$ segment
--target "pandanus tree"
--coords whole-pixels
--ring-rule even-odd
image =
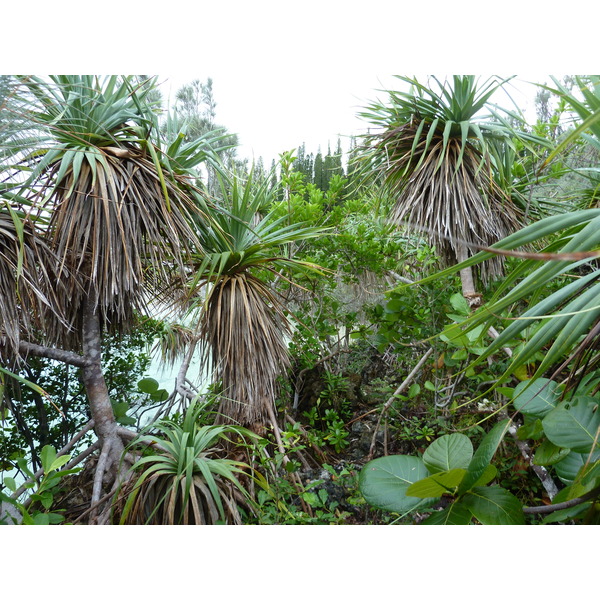
[[[522,342],[502,378],[503,382],[521,366],[537,364],[533,378],[545,376],[562,377],[568,366],[576,365],[580,372],[569,382],[572,387],[597,370],[600,326],[600,308],[598,304],[600,270],[597,269],[598,248],[600,244],[600,209],[597,205],[584,210],[577,210],[551,216],[531,224],[493,245],[494,252],[521,254],[525,260],[508,275],[489,302],[464,323],[470,329],[479,326],[498,325],[502,330],[500,335],[479,358],[478,362],[490,356],[505,344],[513,345],[517,340]],[[579,137],[600,150],[600,78],[577,78],[578,90],[572,93],[554,79],[557,88],[547,88],[566,101],[581,120],[549,156],[548,162]],[[482,263],[495,255],[491,252],[480,252],[458,267]],[[522,252],[531,243],[544,249],[539,254]],[[527,309],[517,316],[512,311],[525,302]],[[434,276],[444,277],[447,271]],[[458,326],[450,329],[458,332]]]
[[[18,261],[22,284],[40,281],[40,268],[35,263],[35,248],[47,247],[53,262],[51,294],[43,294],[48,286],[39,285],[40,294],[25,296],[20,304],[22,318],[33,312],[46,320],[36,339],[31,328],[24,330],[29,339],[18,341],[5,322],[14,318],[14,308],[4,302],[2,329],[15,350],[56,358],[80,367],[101,452],[96,475],[95,496],[99,496],[103,480],[116,481],[126,436],[116,422],[102,371],[101,345],[104,332],[123,333],[133,325],[136,312],[147,313],[149,301],[163,291],[174,290],[181,279],[186,259],[199,244],[190,222],[204,218],[193,201],[194,183],[185,175],[189,169],[206,158],[208,146],[199,141],[182,152],[182,137],[167,147],[160,140],[157,118],[147,97],[155,83],[131,77],[53,76],[46,79],[27,77],[18,78],[21,116],[28,130],[4,140],[4,198],[14,203],[20,199],[22,206],[39,225],[34,243],[25,245],[27,229],[21,230],[21,248],[29,248],[19,256],[2,255],[3,267]],[[178,154],[184,165],[175,170],[173,161],[166,158],[169,149]],[[12,213],[3,212],[2,223],[10,226]],[[12,149],[12,163],[7,162]]]
[[[269,177],[258,183],[251,174],[245,181],[236,175],[225,176],[222,172],[219,178],[222,207],[212,211],[213,224],[196,219],[196,231],[203,253],[197,257],[194,268],[195,273],[188,283],[187,305],[196,322],[206,368],[212,371],[214,379],[222,385],[222,399],[219,409],[220,421],[244,426],[257,427],[271,420],[277,391],[277,380],[289,366],[287,339],[291,331],[283,300],[277,290],[277,283],[290,282],[289,273],[298,270],[318,270],[316,265],[290,258],[283,250],[286,246],[321,235],[324,229],[300,223],[289,224],[288,214],[276,218],[273,203],[277,197],[277,189],[271,187]]]
[[[442,265],[447,266],[463,260],[473,253],[473,246],[489,246],[518,228],[523,218],[523,210],[498,184],[497,143],[511,144],[515,131],[499,114],[482,114],[492,95],[505,82],[492,78],[480,85],[474,76],[454,76],[451,81],[442,82],[432,76],[425,86],[415,78],[399,76],[400,81],[410,86],[409,91],[388,91],[388,102],[373,102],[361,115],[376,128],[365,136],[359,161],[367,181],[379,180],[394,200],[392,219],[426,235],[436,246]],[[461,273],[464,295],[476,305],[478,298],[471,269],[465,268]],[[499,257],[480,266],[479,273],[484,281],[501,274],[503,260]],[[521,132],[522,139],[531,137]]]

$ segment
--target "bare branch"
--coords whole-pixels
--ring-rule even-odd
[[[421,358],[417,364],[384,405],[382,409],[373,435],[369,452],[366,459],[371,461],[374,451],[377,433],[379,430],[382,418],[400,393],[407,387],[433,352],[433,348],[430,348]]]
[[[508,431],[513,438],[522,455],[528,462],[534,472],[540,480],[551,501],[559,490],[547,470],[542,466],[534,464],[533,459],[533,453],[526,442],[518,438],[516,425],[512,424],[508,429]]]
[[[167,449],[161,445],[157,443],[146,441],[143,437],[139,437],[139,434],[133,431],[123,427],[117,427],[117,434],[122,438],[130,442],[134,441],[137,443],[155,448],[160,451],[167,452]]]
[[[57,453],[57,457],[65,454],[89,431],[94,427],[94,421],[90,420],[79,433],[78,433]],[[30,478],[10,496],[11,498],[16,499],[27,489],[25,486],[35,480]],[[33,474],[36,481],[44,474],[44,469],[40,468]],[[74,460],[72,461],[64,468],[67,469],[72,468]],[[78,460],[82,453],[76,457]]]
[[[104,473],[106,469],[111,449],[114,439],[113,437],[108,437],[104,443],[101,452],[96,468],[93,485],[93,491],[91,500],[91,504],[93,505],[97,504],[100,498]],[[91,522],[96,518],[96,508],[91,512],[90,521]]]
[[[78,367],[82,368],[87,366],[90,364],[89,360],[80,355],[73,352],[44,346],[24,341],[19,341],[19,350],[22,354],[27,355],[29,354],[40,357],[48,358]]]
[[[523,512],[530,514],[548,514],[560,510],[573,507],[595,498],[600,494],[600,485],[589,492],[580,497],[552,505],[547,505],[536,507],[523,507]]]

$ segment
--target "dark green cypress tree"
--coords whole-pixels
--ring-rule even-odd
[[[306,154],[305,142],[297,148],[297,155],[296,159],[293,164],[293,170],[299,172],[303,174],[306,182],[310,182],[312,178],[312,165],[308,165],[308,158]]]
[[[335,157],[335,169],[334,174],[337,174],[344,178],[345,175],[343,165],[343,153],[340,136],[338,137]]]
[[[316,187],[324,191],[325,178],[324,169],[323,159],[320,147],[314,161],[314,173],[313,182]]]

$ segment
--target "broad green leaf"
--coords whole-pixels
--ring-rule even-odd
[[[129,403],[127,402],[114,402],[112,405],[114,414],[116,418],[119,418],[125,416],[127,412],[128,409],[129,411]]]
[[[460,293],[455,293],[450,298],[450,302],[452,306],[460,315],[467,316],[471,313],[468,303],[464,296]]]
[[[402,513],[431,505],[432,501],[406,496],[406,491],[412,483],[428,476],[428,471],[420,458],[411,456],[397,455],[378,458],[364,465],[359,476],[359,488],[366,501],[373,506],[385,510]]]
[[[509,399],[512,399],[514,395],[515,389],[516,388],[508,387],[500,387],[496,388],[496,391],[500,393]]]
[[[564,458],[555,464],[554,468],[561,481],[567,485],[571,485],[575,480],[581,468],[587,463],[591,466],[597,461],[600,460],[600,450],[596,450],[589,458],[589,454],[580,453],[572,451]]]
[[[61,455],[56,458],[52,463],[46,473],[50,473],[59,469],[63,466],[68,463],[71,457],[70,455]]]
[[[48,516],[49,524],[58,524],[63,523],[65,519],[64,516],[56,513],[48,513]]]
[[[476,487],[469,491],[461,500],[461,501],[471,512],[476,519],[485,525],[523,525],[525,522],[521,503],[515,496],[505,489],[498,486],[490,487]]]
[[[453,494],[464,477],[466,473],[466,469],[457,468],[443,472],[437,472],[430,476],[420,480],[410,485],[406,491],[407,496],[423,498],[430,498],[439,497],[447,493]]]
[[[524,382],[529,380],[529,374],[528,370],[527,365],[523,364],[519,366],[511,366],[511,370],[514,375],[520,382]]]
[[[496,467],[492,463],[486,467],[483,473],[478,480],[474,483],[473,487],[478,486],[485,486],[496,478],[498,472]]]
[[[548,466],[555,464],[564,458],[572,451],[567,448],[562,448],[554,444],[548,440],[544,440],[540,446],[536,449],[533,462],[537,465]]]
[[[14,478],[10,477],[4,477],[3,482],[3,483],[10,491],[14,492],[17,490],[17,486],[15,481]]]
[[[516,409],[523,413],[539,417],[543,417],[555,408],[560,393],[556,382],[545,378],[538,378],[534,380],[523,381],[516,386],[513,397],[513,403]]]
[[[598,461],[590,461],[590,462],[582,475],[581,480],[582,484],[587,485],[591,482],[595,486],[597,485],[600,478],[600,460]]]
[[[46,492],[41,495],[40,501],[46,510],[49,510],[52,505],[54,498],[53,494],[50,492]]]
[[[408,393],[408,397],[411,399],[414,398],[419,395],[421,391],[421,386],[417,383],[415,383],[410,386]]]
[[[53,462],[55,461],[57,453],[54,447],[50,445],[45,445],[42,449],[40,453],[40,457],[44,471],[44,472],[48,473]]]
[[[481,335],[484,329],[483,324],[465,332],[460,329],[456,329],[454,324],[444,329],[444,333],[440,334],[440,339],[454,346],[470,348]]]
[[[592,446],[598,447],[598,431],[600,427],[600,413],[598,400],[588,396],[579,396],[570,401],[563,403],[546,415],[542,422],[545,434],[551,442],[558,446],[571,449],[577,452],[588,452],[592,450]]]
[[[468,357],[468,353],[466,349],[462,349],[457,351],[452,354],[451,359],[455,361],[460,361],[464,360]]]
[[[470,510],[459,501],[453,503],[441,511],[432,513],[430,517],[429,517],[420,524],[424,525],[467,525],[471,523],[472,517]]]
[[[511,422],[509,418],[498,423],[486,434],[477,450],[476,450],[467,470],[467,474],[463,480],[459,487],[458,493],[461,494],[473,487],[481,477],[490,463],[495,453]]]
[[[34,480],[36,479],[35,475],[30,469],[28,465],[28,463],[26,459],[21,457],[16,460],[17,464],[22,471],[26,474],[29,479]],[[32,483],[27,486],[31,488],[34,484]]]
[[[434,473],[456,469],[467,469],[473,456],[473,447],[469,438],[463,434],[456,433],[454,434],[444,435],[433,441],[425,451],[423,455],[423,460],[430,473]]]
[[[593,483],[588,483],[586,486],[578,482],[576,482],[560,490],[554,497],[551,504],[557,504],[579,498],[589,492],[595,487]]]
[[[47,513],[38,513],[34,515],[32,524],[37,525],[49,525],[50,523],[50,515]]]
[[[168,391],[164,389],[159,389],[161,390],[158,390],[152,394],[152,400],[156,403],[162,402],[166,400],[169,396],[169,392]]]
[[[138,382],[138,389],[144,393],[151,394],[157,391],[159,386],[158,381],[152,378],[144,378]]]
[[[541,419],[531,417],[525,414],[525,422],[517,431],[517,435],[518,439],[523,440],[529,439],[534,440],[539,440],[544,434],[543,426]]]

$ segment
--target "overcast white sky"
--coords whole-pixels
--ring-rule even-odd
[[[474,0],[410,3],[399,0],[306,0],[291,2],[280,0],[216,0],[188,3],[177,0],[159,5],[133,0],[106,0],[87,14],[79,1],[63,0],[59,12],[54,3],[28,1],[27,39],[19,27],[4,28],[0,51],[0,71],[4,73],[155,73],[168,80],[163,86],[165,94],[186,82],[211,77],[217,106],[217,120],[240,137],[242,156],[263,156],[268,167],[272,158],[305,142],[309,152],[326,151],[328,142],[335,148],[338,135],[347,136],[364,131],[366,124],[355,116],[360,108],[379,95],[378,90],[395,84],[391,74],[415,75],[464,73],[514,75],[526,80],[547,81],[547,74],[579,73],[597,70],[595,44],[567,21],[557,23],[555,13],[545,2],[508,0],[488,6]],[[4,22],[17,23],[24,18],[23,8],[3,8]],[[570,2],[576,18],[583,19],[592,2]]]
[[[317,153],[319,146],[325,154],[329,142],[334,152],[339,135],[343,150],[347,150],[351,136],[367,131],[368,123],[356,114],[376,98],[386,99],[386,93],[380,90],[400,89],[403,84],[388,73],[339,69],[332,73],[299,73],[295,71],[276,76],[269,72],[233,72],[216,62],[211,70],[207,68],[190,71],[189,75],[160,75],[161,85],[165,98],[172,97],[182,84],[198,79],[205,82],[208,77],[213,77],[213,90],[217,105],[217,122],[238,134],[240,143],[239,154],[251,160],[262,156],[267,167],[281,152],[295,148],[305,142],[307,152]],[[535,92],[534,86],[523,81],[515,81],[510,95],[522,110],[531,105]],[[498,93],[491,98],[511,109],[510,101]]]
[[[262,156],[267,167],[281,152],[295,148],[305,142],[307,151],[316,153],[319,147],[326,153],[329,142],[335,152],[338,135],[342,138],[342,148],[347,149],[349,136],[366,130],[367,124],[355,116],[361,107],[376,96],[384,81],[390,83],[391,77],[372,73],[349,73],[341,71],[328,74],[322,72],[308,73],[289,72],[277,75],[267,72],[231,71],[219,64],[214,64],[212,70],[208,68],[191,71],[189,76],[183,75],[174,76],[160,74],[160,81],[167,79],[161,87],[166,95],[176,91],[181,84],[197,78],[204,82],[208,76],[213,78],[213,90],[217,105],[217,122],[239,135],[240,145],[239,154],[250,159]]]

